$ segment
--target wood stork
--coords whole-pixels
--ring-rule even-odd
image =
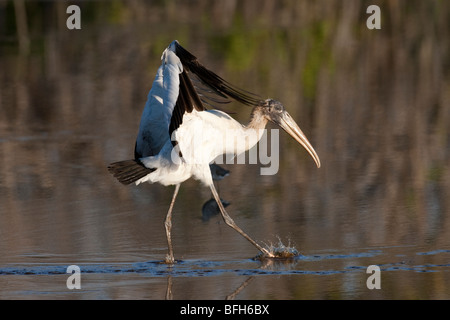
[[[172,211],[181,183],[192,177],[210,188],[225,223],[237,231],[267,257],[274,256],[262,247],[242,230],[236,224],[226,211],[214,186],[210,164],[216,157],[225,154],[240,154],[250,149],[259,141],[268,121],[276,123],[306,149],[320,168],[320,159],[304,134],[280,102],[271,99],[263,100],[252,94],[234,86],[200,64],[195,56],[186,50],[175,40],[166,48],[161,57],[162,63],[158,70],[142,115],[138,134],[135,145],[134,159],[116,162],[109,165],[108,169],[121,183],[126,185],[134,182],[137,185],[144,182],[153,183],[157,182],[163,185],[176,185],[165,220],[165,227],[168,245],[168,253],[164,262],[170,264],[175,263],[171,238],[171,224]],[[205,106],[215,102],[224,102],[219,99],[234,100],[246,105],[253,106],[249,123],[243,126],[226,113],[215,109],[207,110]],[[237,144],[235,138],[246,142]]]

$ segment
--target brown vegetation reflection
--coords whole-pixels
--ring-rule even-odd
[[[163,49],[175,39],[230,82],[256,93],[282,101],[291,115],[296,119],[320,156],[322,168],[317,170],[306,154],[286,135],[280,134],[280,170],[276,176],[259,176],[259,166],[230,165],[231,175],[219,185],[220,196],[231,202],[229,209],[231,216],[252,217],[241,226],[258,239],[293,234],[300,251],[353,246],[409,245],[431,243],[439,248],[450,244],[450,201],[447,194],[450,189],[450,3],[446,1],[208,1],[81,1],[82,30],[67,30],[66,2],[0,1],[0,252],[34,252],[43,247],[60,252],[109,251],[117,239],[126,239],[137,247],[165,249],[162,221],[172,190],[156,186],[125,188],[114,181],[106,171],[107,163],[131,157],[139,119]],[[180,209],[174,235],[187,240],[194,217],[201,218],[201,204],[210,198],[207,190],[198,191],[195,181],[182,186],[178,205]],[[152,236],[153,245],[139,233],[119,226],[127,222],[137,229],[152,215],[160,236]],[[380,5],[382,13],[382,30],[367,30],[365,9],[371,4]],[[243,123],[248,117],[250,109],[231,106],[235,116]],[[211,239],[209,253],[224,245]],[[175,239],[175,254],[180,252]]]

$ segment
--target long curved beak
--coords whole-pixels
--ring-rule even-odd
[[[297,124],[289,114],[289,113],[285,111],[276,119],[273,119],[273,122],[277,124],[291,136],[306,149],[311,156],[319,169],[321,165],[320,160],[317,154],[305,135],[302,131]]]

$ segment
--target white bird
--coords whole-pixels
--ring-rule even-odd
[[[210,188],[226,224],[233,228],[250,242],[267,257],[274,256],[240,229],[226,211],[214,186],[210,166],[216,157],[225,154],[239,155],[253,147],[260,139],[268,121],[272,121],[280,126],[307,150],[319,168],[320,159],[306,137],[281,103],[272,99],[262,100],[250,93],[237,88],[200,64],[195,56],[185,50],[175,39],[162,54],[162,63],[158,70],[142,115],[138,135],[136,140],[134,159],[116,162],[109,165],[108,170],[123,184],[135,183],[137,185],[144,182],[157,183],[164,185],[176,185],[165,221],[165,226],[168,245],[168,253],[164,262],[171,264],[175,262],[171,238],[171,219],[173,206],[181,183],[192,177]],[[223,99],[234,100],[253,107],[248,125],[242,125],[226,113],[215,109],[207,110],[205,106],[211,102],[224,102]]]

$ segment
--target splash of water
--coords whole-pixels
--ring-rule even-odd
[[[291,246],[291,243],[289,239],[287,246],[283,243],[279,237],[277,237],[278,239],[278,243],[274,244],[273,243],[265,244],[265,249],[274,256],[272,257],[266,257],[268,256],[262,253],[258,254],[254,259],[256,260],[273,259],[277,259],[284,260],[293,259],[301,255],[300,254],[299,252],[295,247]]]

